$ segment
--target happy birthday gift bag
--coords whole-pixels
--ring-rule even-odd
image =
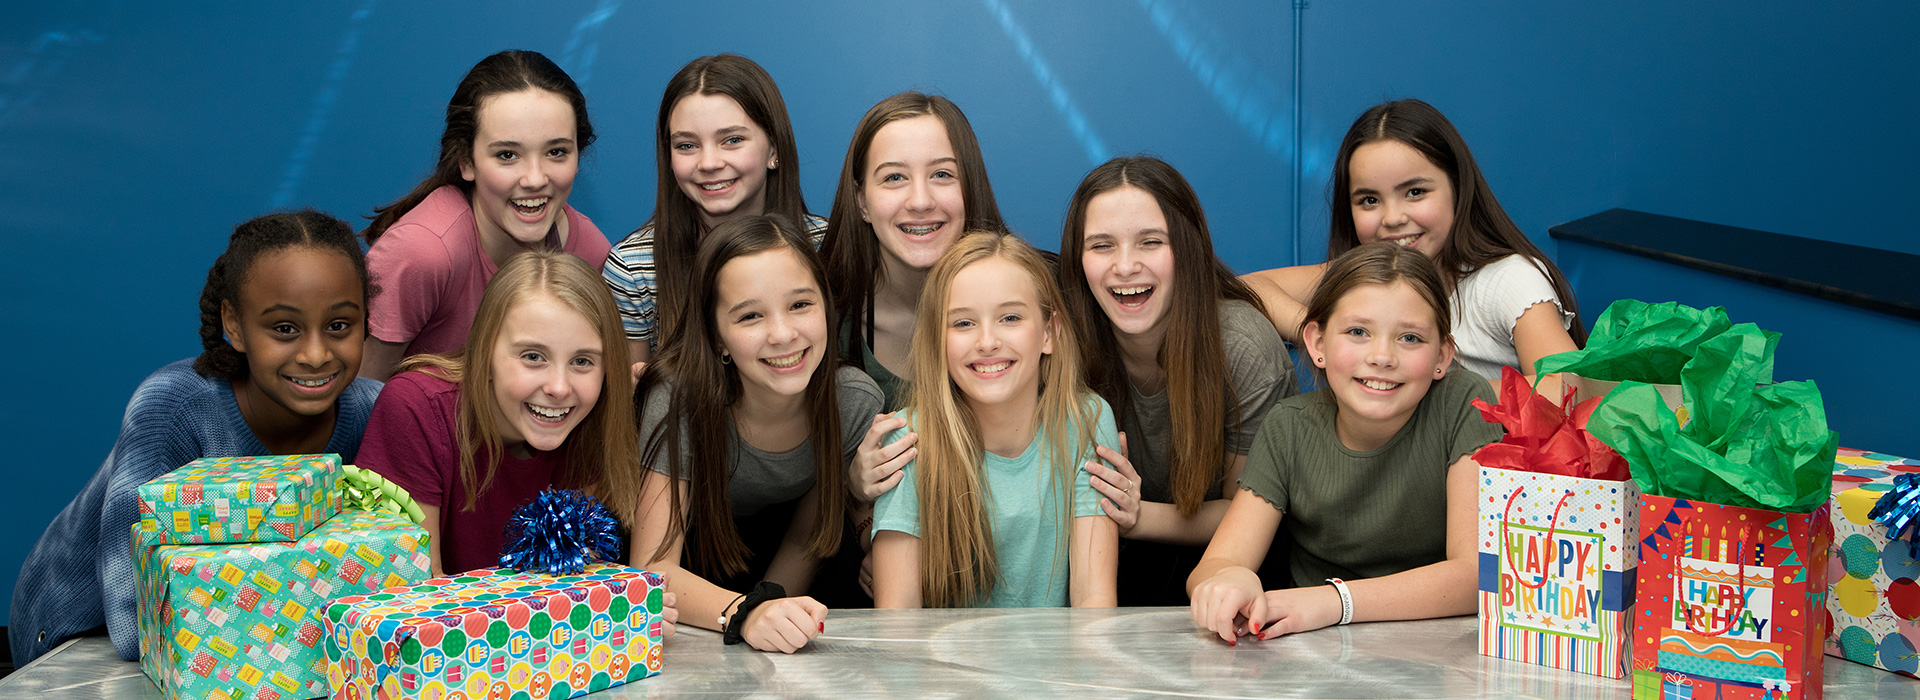
[[[1479,531],[1480,654],[1613,678],[1625,676],[1628,656],[1630,612],[1634,599],[1634,574],[1639,558],[1637,536],[1640,494],[1632,480],[1610,481],[1484,467],[1480,468]]]
[[[1697,698],[1818,700],[1821,696],[1823,645],[1826,635],[1826,564],[1832,531],[1826,504],[1809,513],[1782,512],[1647,495],[1640,516],[1643,530],[1634,619],[1633,680],[1635,698]]]

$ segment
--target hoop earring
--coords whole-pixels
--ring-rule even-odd
[[[731,359],[729,354],[723,353],[721,361],[723,365],[731,364]]]

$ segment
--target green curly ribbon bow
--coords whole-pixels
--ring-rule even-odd
[[[374,472],[351,465],[343,465],[343,472],[339,480],[343,510],[352,509],[393,512],[402,515],[415,524],[421,524],[424,519],[424,512],[405,489]]]

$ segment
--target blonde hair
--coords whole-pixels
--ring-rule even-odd
[[[474,510],[478,494],[490,487],[504,449],[491,371],[495,345],[511,308],[542,294],[583,315],[595,328],[603,347],[603,380],[599,400],[565,442],[565,462],[555,483],[584,488],[608,505],[621,522],[630,524],[639,504],[640,479],[627,343],[610,292],[602,280],[578,257],[560,251],[544,250],[519,253],[502,266],[486,287],[464,349],[458,353],[417,355],[401,363],[399,371],[424,371],[460,385],[456,435],[460,448],[460,477],[466,486],[462,510]],[[478,464],[483,453],[487,463]]]
[[[1050,440],[1052,480],[1059,497],[1060,536],[1055,557],[1065,548],[1077,457],[1089,449],[1098,416],[1082,379],[1079,350],[1071,324],[1062,316],[1063,301],[1043,257],[1030,245],[1010,233],[975,230],[956,240],[931,268],[918,308],[912,342],[911,387],[905,402],[920,438],[915,479],[920,517],[922,601],[929,607],[967,606],[986,600],[1002,573],[994,548],[982,446],[977,420],[947,371],[947,307],[957,273],[974,263],[993,258],[1009,261],[1030,276],[1040,307],[1040,320],[1052,332],[1053,352],[1040,358],[1038,434]]]

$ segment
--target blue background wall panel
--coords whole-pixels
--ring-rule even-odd
[[[1064,205],[1081,176],[1105,155],[1149,151],[1181,167],[1204,199],[1222,257],[1244,271],[1322,257],[1332,151],[1353,116],[1384,97],[1419,96],[1443,108],[1462,130],[1509,213],[1551,254],[1547,226],[1615,207],[1920,253],[1903,209],[1919,186],[1920,139],[1909,123],[1920,108],[1920,6],[1908,0],[1813,6],[1768,0],[1727,7],[1656,3],[1316,2],[1302,14],[1302,99],[1294,101],[1294,7],[1272,0],[865,3],[746,0],[711,9],[618,0],[571,0],[539,6],[484,0],[448,10],[389,0],[164,6],[116,1],[12,3],[0,32],[0,188],[0,320],[9,330],[0,357],[18,376],[0,417],[14,450],[13,487],[0,501],[0,597],[35,537],[106,455],[133,386],[159,365],[198,352],[196,295],[233,224],[281,205],[313,206],[353,220],[403,193],[432,167],[445,102],[461,75],[483,55],[509,47],[541,50],[582,82],[600,135],[569,200],[616,240],[647,218],[654,195],[652,124],[663,84],[685,60],[726,50],[757,59],[779,80],[794,120],[810,209],[826,214],[853,124],[875,100],[909,87],[948,95],[966,110],[979,134],[1007,223],[1047,248],[1056,248]],[[1783,317],[1782,377],[1802,368],[1827,389],[1885,367],[1820,327]],[[1590,315],[1618,296],[1660,299],[1659,272],[1609,263],[1575,286]],[[1850,394],[1833,416],[1851,445],[1898,452],[1897,431],[1872,433],[1871,394]],[[1704,284],[1670,291],[1730,307],[1738,319],[1759,291]],[[1852,336],[1906,338],[1912,327],[1865,314]],[[82,255],[35,255],[47,241],[67,245]],[[1817,348],[1824,362],[1796,361],[1800,348]],[[1295,107],[1304,115],[1296,153]]]

